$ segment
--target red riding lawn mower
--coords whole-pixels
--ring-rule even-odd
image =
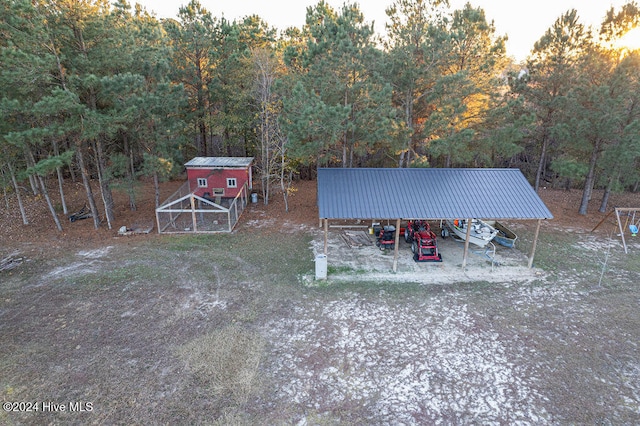
[[[405,229],[404,236],[406,242],[412,244],[411,248],[416,262],[442,262],[442,257],[437,250],[436,234],[432,231],[428,222],[421,220],[417,220],[415,221],[409,221]]]
[[[381,250],[390,249],[394,249],[395,243],[395,233],[396,231],[395,226],[389,225],[382,227],[378,224],[375,224],[373,228],[376,236],[376,244]]]

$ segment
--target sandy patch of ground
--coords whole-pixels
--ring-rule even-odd
[[[63,276],[81,273],[82,274],[97,272],[101,267],[102,259],[107,256],[114,247],[112,246],[106,246],[104,247],[88,250],[81,250],[76,253],[76,257],[80,257],[82,259],[66,265],[56,267],[44,277],[46,282],[47,279],[52,279]]]
[[[547,417],[545,410],[539,403],[543,398],[532,385],[536,380],[510,360],[510,352],[522,350],[511,342],[503,342],[497,333],[477,326],[466,304],[459,304],[436,297],[421,303],[400,306],[388,303],[383,291],[377,300],[365,299],[353,294],[341,300],[294,307],[291,317],[267,324],[276,352],[281,354],[274,367],[276,377],[281,378],[278,393],[310,412],[320,413],[339,413],[341,408],[358,412],[352,407],[361,407],[368,420],[381,424],[445,424],[452,420],[464,423],[524,422],[539,423]]]

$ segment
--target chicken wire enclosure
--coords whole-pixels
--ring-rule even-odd
[[[191,193],[188,182],[181,187],[160,206],[156,210],[156,216],[159,233],[212,233],[231,232],[237,223],[248,202],[248,191],[246,183],[235,198],[211,197],[204,198]]]

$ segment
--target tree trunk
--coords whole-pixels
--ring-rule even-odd
[[[94,140],[94,145],[96,152],[96,160],[98,176],[103,202],[105,209],[105,217],[107,221],[108,229],[112,229],[112,223],[114,220],[114,203],[109,179],[104,176],[104,171],[106,168],[106,164],[102,147],[102,143],[98,140]]]
[[[29,224],[24,207],[20,193],[20,189],[18,185],[12,165],[8,163],[8,167],[12,182],[13,183],[20,211],[24,226]]]
[[[284,151],[281,156],[280,171],[280,182],[281,188],[283,195],[283,199],[285,206],[285,211],[287,212],[289,211],[288,206],[288,196],[287,189],[285,186],[284,180],[285,170],[285,158]]]
[[[612,175],[609,179],[607,186],[604,192],[603,196],[599,210],[600,213],[606,213],[609,198],[612,190],[613,184],[615,180],[613,176]]]
[[[122,133],[124,152],[128,154],[128,164],[125,168],[125,173],[127,189],[127,193],[129,200],[129,206],[131,211],[136,211],[137,209],[136,201],[135,196],[135,172],[133,151],[130,147],[128,138],[126,133]]]
[[[94,144],[97,159],[96,166],[98,174],[102,196],[105,208],[105,216],[107,220],[109,229],[111,229],[111,223],[113,220],[113,200],[108,180],[103,180],[102,178],[105,167],[105,162],[101,142],[95,139]],[[82,29],[74,26],[74,33],[79,48],[85,59],[89,60],[87,47],[84,41],[84,35]],[[92,87],[89,91],[89,96],[88,103],[91,110],[97,111],[97,95]],[[95,213],[92,209],[94,217],[94,224],[97,230],[99,226],[99,220],[96,209]],[[86,178],[85,186],[89,191],[88,174],[83,169],[83,182]],[[89,198],[93,199],[93,193]],[[95,210],[95,200],[93,203]]]
[[[343,141],[342,160],[342,166],[343,168],[347,168],[347,150],[346,141],[347,140]]]
[[[398,163],[398,168],[403,168],[405,163],[405,156],[407,152],[406,148],[405,150],[400,151],[400,155]]]
[[[58,231],[62,232],[63,230],[60,222],[50,198],[47,190],[42,176],[38,175],[38,179],[40,184],[41,191],[46,201],[53,218]]]
[[[155,206],[157,209],[160,205],[160,197],[159,180],[157,171],[153,173],[153,179],[155,195]]]
[[[78,166],[79,166],[84,186],[87,194],[87,198],[93,219],[94,223],[94,228],[98,229],[100,225],[99,215],[90,183],[89,173],[88,172],[84,161],[84,157],[80,141],[76,143],[77,152]]]
[[[68,214],[68,209],[66,203],[63,186],[64,180],[62,173],[61,167],[57,167],[56,169],[58,180],[59,190],[61,202],[63,210],[63,214],[66,215]]]
[[[262,171],[263,175],[261,181],[262,179],[262,186],[263,204],[268,206],[270,194],[269,193],[270,186],[269,177],[264,175],[265,171],[264,168]]]
[[[69,170],[72,182],[76,184],[77,180],[75,169],[73,162],[70,162],[69,166]],[[70,150],[71,146],[71,143],[67,142],[67,146]]]
[[[410,154],[413,144],[414,135],[413,116],[413,102],[414,102],[412,90],[408,90],[405,102],[405,122],[409,130],[409,133],[406,147],[402,151],[400,155],[399,168],[406,168],[410,167],[411,161],[411,154]]]
[[[354,147],[352,146],[349,153],[349,168],[353,168],[354,152]]]
[[[106,168],[106,163],[102,146],[102,143],[99,138],[92,141],[96,157],[96,166],[100,188],[101,195],[105,209],[105,217],[107,221],[108,229],[112,229],[112,223],[114,220],[114,213],[113,211],[114,205],[112,193],[110,186],[110,180],[104,177],[104,171]],[[97,111],[97,97],[93,90],[91,90],[89,103],[92,110]]]
[[[278,153],[280,156],[280,184],[283,196],[283,200],[285,205],[285,211],[289,212],[288,196],[291,185],[293,175],[293,171],[290,169],[287,176],[287,155],[286,157],[288,139],[279,134],[279,140]],[[285,181],[285,176],[287,177]]]
[[[199,154],[203,156],[207,156],[207,132],[206,125],[204,121],[204,117],[200,117],[199,120],[198,126],[199,128],[199,132],[200,136],[199,137],[201,141],[200,145]]]
[[[130,209],[132,211],[136,211],[137,209],[135,194],[135,172],[133,155],[133,151],[129,148],[129,155],[130,165],[129,163],[130,168],[127,168],[128,172],[129,199]]]
[[[197,119],[199,132],[201,141],[201,145],[199,151],[199,155],[206,156],[208,151],[207,145],[207,133],[206,116],[208,108],[207,107],[205,95],[206,90],[203,73],[203,63],[204,57],[201,51],[198,51],[194,60],[196,66],[197,80]]]
[[[285,180],[284,178],[285,174],[284,161],[284,156],[283,158],[281,176],[281,188],[282,190],[285,207],[285,211],[289,213],[288,196],[288,192],[291,184],[293,171],[290,171],[287,180],[287,184],[285,186]]]
[[[534,189],[537,193],[540,186],[541,175],[542,176],[546,159],[546,155],[548,147],[548,139],[544,136],[543,143],[541,153],[539,158],[539,162],[536,174]]]
[[[39,194],[38,193],[38,185],[35,176],[30,174],[28,177],[31,188],[34,196]],[[28,167],[34,167],[35,165],[35,161],[33,157],[33,155],[29,149],[28,151],[25,147],[25,153],[24,153],[27,166]]]
[[[264,205],[268,205],[269,201],[271,166],[271,154],[270,150],[271,136],[269,126],[269,121],[268,116],[266,94],[262,93],[261,112],[261,152],[262,156],[261,161],[261,177],[263,201]]]
[[[28,178],[32,192],[34,196],[38,194],[38,191],[37,182],[33,176],[29,176],[29,178]]]
[[[61,167],[56,167],[57,176],[58,178],[59,190],[63,212],[65,216],[68,214],[68,211],[65,199],[63,186],[64,180]],[[54,139],[52,142],[54,150],[54,155],[59,156],[59,151],[57,141]]]
[[[585,182],[581,204],[578,213],[581,215],[586,215],[589,201],[591,197],[592,192],[595,181],[595,170],[598,157],[599,153],[599,145],[596,141],[596,145],[593,150],[590,161],[588,173]]]
[[[226,129],[225,128],[224,135],[224,143],[226,151],[226,155],[230,157],[232,156],[232,148],[230,138],[230,134],[228,130]]]

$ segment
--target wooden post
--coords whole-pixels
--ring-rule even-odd
[[[328,255],[328,232],[329,224],[328,226],[329,221],[326,217],[324,220],[324,252],[325,256]]]
[[[193,193],[190,198],[192,212],[193,230],[195,232],[197,232],[197,221],[195,205],[195,199],[193,195]]]
[[[542,219],[538,219],[531,252],[528,263],[528,267],[530,270],[533,266],[533,264],[536,248],[540,230]]]
[[[400,228],[401,220],[399,217],[396,222],[396,230],[395,234],[394,251],[393,272],[397,272],[398,257],[399,249],[399,244]]]
[[[628,253],[626,242],[624,235],[624,230],[621,223],[620,217],[620,213],[621,209],[617,208],[615,209],[616,215],[616,217],[621,237],[625,254],[629,254]]]
[[[610,211],[590,232],[593,232],[612,214],[616,212],[616,209],[615,209],[611,211]]]
[[[232,205],[235,207],[235,223],[237,223],[239,219],[238,205],[237,200],[237,199],[235,199]]]
[[[465,240],[463,258],[462,267],[463,271],[466,267],[470,237],[472,225],[472,217],[471,219],[467,219],[467,224],[466,222],[467,228],[466,236]]]

